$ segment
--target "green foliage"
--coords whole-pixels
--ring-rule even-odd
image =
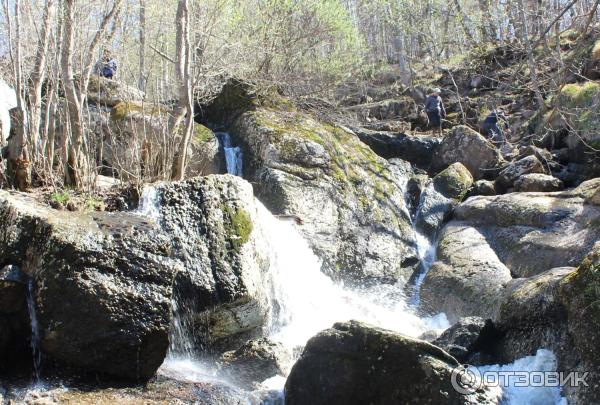
[[[53,192],[50,196],[50,201],[64,206],[65,205],[69,202],[71,198],[71,193],[67,190],[62,190],[58,191],[58,190]]]

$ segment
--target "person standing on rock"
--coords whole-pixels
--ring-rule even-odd
[[[109,50],[105,49],[103,52],[102,58],[96,63],[95,68],[95,73],[99,76],[101,76],[109,79],[113,79],[113,77],[116,73],[117,69],[117,63],[115,59],[111,55]]]
[[[505,115],[503,109],[498,109],[491,112],[485,119],[482,126],[483,133],[485,137],[495,144],[500,145],[504,144],[506,140],[505,138],[505,134],[510,132],[510,128],[508,119]]]
[[[430,127],[432,128],[432,135],[436,135],[437,132],[441,137],[442,133],[442,119],[446,117],[446,112],[441,95],[441,89],[435,88],[430,95],[427,96],[425,103],[425,110],[428,117]]]

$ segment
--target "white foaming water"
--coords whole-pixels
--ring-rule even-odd
[[[410,301],[412,305],[418,308],[421,302],[420,293],[420,289],[430,268],[436,260],[436,252],[437,246],[433,241],[417,229],[417,222],[422,210],[423,198],[425,191],[422,191],[419,202],[412,225],[417,245],[417,254],[421,265],[420,268],[420,272],[415,282],[413,289],[413,294]],[[431,183],[426,187],[432,187]]]
[[[449,326],[446,317],[442,314],[433,318],[419,318],[406,302],[402,287],[398,285],[374,287],[360,291],[349,289],[335,283],[320,271],[321,263],[291,221],[281,221],[276,218],[261,204],[257,202],[259,220],[269,242],[271,255],[271,264],[268,281],[272,308],[270,328],[270,337],[293,349],[304,345],[309,338],[338,322],[357,320],[415,337],[428,330],[445,328]]]
[[[500,377],[498,380],[502,386],[503,393],[501,405],[567,405],[567,400],[561,396],[560,388],[556,387],[516,387],[515,385],[519,380],[515,377],[506,379]],[[528,356],[517,360],[513,363],[505,365],[493,365],[478,367],[478,370],[482,373],[490,371],[507,372],[553,372],[557,370],[557,360],[555,355],[551,351],[544,349],[539,349],[535,356]]]
[[[160,203],[158,193],[155,187],[150,186],[146,186],[143,190],[141,197],[140,197],[138,209],[136,211],[137,214],[144,216],[153,220],[157,223],[160,223]]]
[[[242,177],[243,173],[243,154],[241,148],[232,146],[232,143],[230,134],[225,132],[220,132],[216,134],[221,143],[224,150],[227,172],[229,174]]]

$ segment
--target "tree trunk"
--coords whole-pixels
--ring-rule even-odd
[[[534,93],[539,107],[543,112],[547,109],[540,89],[535,59],[534,56],[532,43],[529,37],[529,33],[524,8],[523,0],[517,0],[518,10],[519,15],[523,29],[523,39],[526,46],[528,59],[528,64],[530,72],[530,77]]]
[[[75,0],[65,0],[63,8],[63,45],[61,59],[61,68],[63,85],[68,108],[68,113],[71,132],[70,141],[67,145],[67,150],[65,174],[65,183],[70,186],[80,188],[83,182],[81,156],[84,132],[82,115],[81,104],[76,87],[72,61],[73,52],[74,22],[74,6]]]
[[[184,178],[187,161],[187,153],[194,125],[192,85],[191,66],[191,60],[192,54],[189,29],[190,27],[189,0],[179,0],[176,21],[177,32],[176,37],[177,52],[176,69],[176,76],[179,87],[179,102],[173,113],[171,128],[173,139],[181,131],[180,124],[185,119],[185,123],[180,143],[176,152],[172,174],[173,180],[180,180]]]
[[[146,81],[145,53],[146,43],[146,0],[140,0],[139,9],[139,42],[140,40],[139,49],[139,71],[138,86],[139,90],[144,91],[145,93]]]
[[[15,0],[14,6],[15,16],[15,44],[14,69],[16,81],[16,85],[17,107],[11,113],[11,121],[15,124],[12,130],[12,133],[8,140],[8,149],[7,170],[8,178],[12,185],[18,189],[23,191],[31,187],[31,177],[30,156],[26,139],[28,123],[25,98],[24,99],[25,87],[25,80],[23,76],[22,63],[23,65],[21,43],[20,39],[21,33],[21,0]]]

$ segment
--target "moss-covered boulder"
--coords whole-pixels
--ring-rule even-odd
[[[462,164],[457,162],[451,165],[433,178],[431,182],[424,191],[421,196],[416,219],[417,229],[430,237],[434,237],[440,229],[444,221],[448,219],[452,211],[464,198],[473,183],[473,177],[466,167]]]
[[[350,130],[322,122],[307,112],[261,107],[243,114],[231,126],[232,135],[244,152],[244,176],[254,183],[259,197],[273,213],[280,215],[293,215],[302,219],[303,225],[299,228],[324,263],[325,270],[335,277],[353,281],[364,280],[377,280],[392,283],[400,279],[408,279],[417,265],[414,237],[405,203],[403,185],[408,179],[386,161],[378,156]]]

